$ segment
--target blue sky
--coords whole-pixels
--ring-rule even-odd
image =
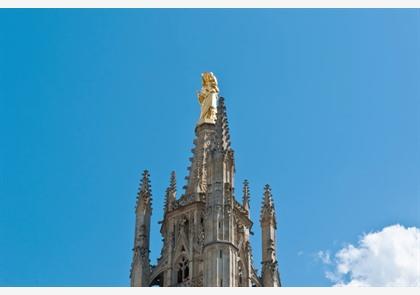
[[[255,265],[260,268],[260,233],[258,218],[264,183],[271,184],[278,216],[278,252],[282,281],[285,286],[329,286],[324,267],[316,257],[318,250],[335,251],[347,243],[355,243],[360,235],[395,223],[420,227],[419,181],[420,153],[420,10],[194,10],[0,10],[0,222],[0,286],[127,286],[132,252],[135,200],[142,169],[150,169],[153,188],[152,262],[156,259],[161,247],[157,223],[162,217],[163,198],[171,170],[178,173],[178,191],[183,186],[194,137],[194,127],[199,115],[199,106],[195,94],[200,88],[200,72],[213,71],[218,78],[221,93],[226,99],[236,163],[236,191],[240,193],[242,180],[250,180],[252,216],[255,222],[253,241]]]

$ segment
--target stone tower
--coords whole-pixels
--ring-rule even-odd
[[[276,220],[273,200],[269,186],[265,187],[261,212],[262,244],[262,273],[260,277],[253,265],[250,236],[253,223],[250,219],[249,192],[249,183],[245,180],[243,186],[242,204],[235,199],[234,181],[235,167],[234,152],[231,147],[228,123],[224,98],[220,97],[216,77],[211,73],[203,73],[202,78],[202,89],[198,96],[201,107],[201,114],[195,129],[196,137],[194,141],[193,155],[190,159],[191,163],[183,194],[177,199],[176,180],[175,172],[171,173],[168,187],[166,191],[164,214],[160,231],[163,238],[163,246],[156,265],[151,265],[149,259],[149,245],[151,206],[151,192],[148,172],[144,171],[137,201],[133,260],[130,273],[131,286],[199,286],[214,287],[219,286],[228,287],[241,286],[245,287],[258,286],[280,287],[280,280],[276,256]]]

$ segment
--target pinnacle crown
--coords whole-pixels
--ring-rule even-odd
[[[273,198],[271,190],[271,188],[267,183],[264,187],[264,194],[262,203],[260,220],[273,219],[275,224],[276,223],[275,210]]]
[[[223,97],[220,97],[218,103],[217,108],[216,127],[215,126],[216,132],[216,136],[215,140],[216,150],[221,151],[231,150],[230,145],[230,135],[227,116],[226,108]]]
[[[167,189],[166,188],[165,203],[165,212],[172,210],[173,206],[174,201],[175,203],[176,197],[176,175],[175,171],[172,171],[170,177],[170,183]]]
[[[150,182],[150,178],[149,180],[150,175],[148,170],[144,170],[142,174],[142,178],[139,190],[137,196],[136,209],[139,208],[141,201],[146,206],[151,207],[152,193]]]

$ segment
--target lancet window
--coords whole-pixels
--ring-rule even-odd
[[[188,259],[185,258],[185,256],[182,256],[178,263],[177,268],[177,283],[182,283],[188,280],[189,280],[189,264]]]

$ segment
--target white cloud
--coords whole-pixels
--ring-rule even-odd
[[[333,282],[335,286],[364,286],[387,287],[395,286],[404,287],[408,287],[413,286],[420,287],[420,229],[415,227],[406,228],[400,225],[393,225],[383,228],[381,231],[365,234],[360,239],[357,246],[348,245],[340,250],[335,254],[334,259],[330,259],[329,251],[319,251],[318,256],[324,263],[331,266],[332,270],[325,272],[326,277]]]
[[[327,251],[320,251],[317,253],[317,257],[325,264],[331,264],[331,260],[330,253],[327,249]]]

